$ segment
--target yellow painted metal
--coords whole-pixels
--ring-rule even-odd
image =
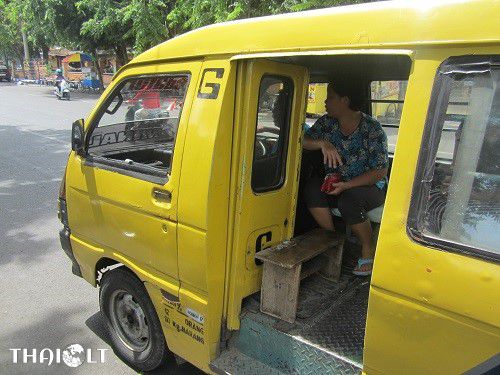
[[[152,189],[158,186],[152,183],[116,173],[86,166],[81,157],[72,154],[68,162],[67,193],[74,251],[86,280],[95,285],[95,264],[102,258],[109,258],[123,263],[151,286],[148,291],[160,288],[180,299],[179,308],[185,315],[188,309],[203,318],[204,325],[202,341],[181,323],[190,316],[179,317],[165,333],[171,350],[207,371],[209,359],[214,358],[218,349],[223,305],[228,209],[229,173],[231,156],[229,152],[231,145],[235,74],[231,72],[231,63],[227,60],[154,65],[126,70],[114,84],[114,88],[126,77],[155,73],[190,72],[191,78],[176,139],[172,169],[169,180],[162,188],[172,193],[172,203],[158,205],[152,198]],[[220,84],[217,100],[200,98],[197,92],[209,92],[212,83]],[[111,91],[112,86],[105,93],[99,104],[87,120],[87,128]],[[212,69],[224,69],[223,77],[217,78]],[[165,310],[158,308],[160,320],[165,319]],[[176,332],[174,340],[171,336],[172,330]]]
[[[364,372],[368,374],[397,374],[401,373],[410,374],[462,374],[466,371],[475,367],[498,353],[499,344],[498,333],[493,327],[435,307],[431,305],[423,304],[372,286],[370,293],[369,320],[369,331],[366,336],[365,341]],[[464,299],[471,299],[464,295]]]
[[[182,292],[180,300],[172,300],[162,292],[162,290],[157,284],[146,282],[145,286],[154,305],[162,326],[163,331],[169,350],[185,358],[206,372],[210,372],[208,365],[210,358],[210,354],[207,350],[207,334],[206,323],[197,318],[193,320],[192,313],[194,311],[203,317],[206,310],[206,300],[202,300],[197,296],[187,296]],[[187,309],[186,305],[193,306]]]
[[[367,321],[364,362],[367,372],[397,373],[404,368],[407,373],[461,373],[500,352],[500,276],[498,264],[468,256],[442,251],[418,244],[410,239],[406,230],[407,218],[424,124],[426,119],[433,82],[439,65],[450,56],[458,56],[472,54],[500,54],[500,47],[486,48],[462,48],[418,49],[409,82],[403,110],[396,149],[377,247]]]
[[[475,365],[500,350],[499,278],[498,265],[478,259],[432,249],[412,242],[406,232],[406,221],[422,134],[436,69],[449,56],[500,53],[497,15],[500,11],[500,1],[420,1],[416,2],[386,2],[256,19],[211,26],[183,35],[145,52],[121,70],[85,122],[87,130],[109,94],[123,79],[137,75],[173,72],[190,72],[191,78],[176,140],[172,171],[168,182],[161,188],[172,193],[171,204],[159,204],[152,199],[152,183],[86,165],[80,157],[71,152],[66,175],[67,198],[72,247],[85,279],[95,286],[95,266],[100,259],[107,258],[123,263],[144,281],[158,312],[170,350],[208,372],[208,362],[217,356],[221,328],[238,329],[242,298],[260,289],[261,270],[253,263],[256,237],[264,231],[272,231],[272,240],[262,245],[269,246],[292,236],[300,162],[301,132],[306,106],[307,71],[302,67],[271,62],[256,54],[318,54],[329,50],[344,54],[404,49],[413,61],[378,245],[369,304],[364,362],[365,373],[444,373],[451,369],[459,372]],[[254,194],[250,187],[258,87],[264,72],[291,76],[296,84],[287,160],[285,185],[277,192]],[[211,93],[214,85],[220,85],[217,97],[210,100],[199,95]]]
[[[256,59],[263,59],[261,58],[271,59],[281,57],[319,56],[331,56],[354,55],[397,55],[412,56],[413,51],[408,49],[371,48],[367,49],[363,48],[359,48],[355,45],[348,49],[323,49],[319,50],[311,49],[288,52],[283,51],[275,52],[270,52],[250,53],[235,55],[231,57],[231,60]],[[356,46],[356,50],[352,48]]]
[[[223,314],[224,287],[226,262],[230,169],[233,125],[234,89],[236,72],[232,70],[235,63],[225,60],[207,60],[203,64],[199,81],[197,85],[201,93],[213,92],[213,85],[219,85],[217,98],[208,99],[197,94],[194,99],[186,137],[179,191],[178,262],[181,285],[180,290],[180,301],[183,308],[190,308],[204,316],[205,326],[204,334],[205,342],[203,347],[190,344],[191,337],[185,335],[181,336],[176,353],[196,364],[204,364],[204,370],[210,359],[214,359],[218,353]]]
[[[178,282],[177,247],[177,200],[183,150],[188,118],[201,65],[200,61],[189,63],[156,65],[126,70],[107,92],[108,93],[120,82],[128,77],[147,74],[177,72],[190,72],[191,79],[181,118],[179,124],[171,171],[168,181],[163,187],[150,182],[88,165],[83,158],[72,153],[69,158],[67,172],[67,195],[69,220],[71,224],[72,238],[104,250],[103,256],[115,259],[108,251],[117,252],[138,265],[152,268]],[[153,195],[153,190],[158,188],[170,192],[172,197],[170,203],[158,202]],[[86,123],[87,130],[96,113],[95,109]],[[105,94],[96,108],[104,102]]]
[[[266,60],[244,60],[240,64],[238,88],[243,89],[237,93],[236,103],[235,126],[241,131],[234,137],[232,153],[234,157],[232,170],[234,181],[231,192],[235,209],[232,245],[232,256],[229,282],[228,327],[232,329],[239,329],[239,315],[242,299],[250,294],[260,290],[262,267],[256,265],[254,260],[257,235],[271,232],[271,241],[262,242],[263,248],[279,243],[292,237],[298,186],[298,179],[301,151],[301,135],[304,118],[307,87],[307,70],[303,67],[273,62]],[[258,106],[259,89],[262,77],[267,74],[289,77],[293,81],[294,91],[290,127],[288,151],[284,184],[278,189],[263,193],[255,193],[251,185],[252,167]]]

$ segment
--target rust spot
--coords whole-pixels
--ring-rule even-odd
[[[426,268],[426,271],[429,273],[433,272],[432,271],[430,268]]]

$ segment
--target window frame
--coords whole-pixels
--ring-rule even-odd
[[[488,250],[442,238],[437,236],[423,234],[418,228],[424,206],[424,200],[430,193],[429,184],[424,183],[433,179],[437,153],[444,127],[451,89],[451,85],[446,85],[446,75],[458,69],[471,73],[478,72],[490,71],[495,67],[500,67],[500,55],[479,55],[475,56],[460,56],[450,57],[441,63],[436,72],[422,138],[411,197],[406,228],[408,236],[414,241],[422,245],[440,250],[469,256],[498,263],[500,262],[500,253],[494,253]]]
[[[84,149],[85,153],[84,158],[85,165],[91,167],[97,167],[114,172],[161,185],[165,185],[169,180],[171,174],[173,163],[173,158],[178,131],[178,128],[173,142],[172,153],[172,163],[166,172],[150,166],[139,164],[129,164],[124,161],[111,159],[101,156],[89,154],[89,144],[93,132],[98,127],[99,123],[108,107],[119,92],[129,81],[137,79],[145,78],[173,76],[187,76],[186,92],[183,101],[183,106],[179,114],[179,124],[180,124],[188,91],[191,83],[192,71],[182,70],[182,71],[145,74],[128,76],[119,81],[110,93],[106,97],[90,122],[88,130],[85,132],[84,145]],[[114,124],[104,125],[109,126]]]
[[[255,124],[254,128],[255,132],[253,139],[252,152],[252,168],[250,177],[251,187],[254,194],[260,194],[278,190],[283,186],[286,180],[286,168],[288,157],[288,150],[291,127],[291,123],[295,93],[295,83],[292,77],[284,75],[270,73],[266,73],[261,76],[258,88],[258,92]],[[284,155],[281,161],[280,167],[282,172],[279,182],[277,184],[261,189],[255,189],[253,182],[253,178],[255,158],[255,146],[257,139],[257,127],[259,119],[259,113],[260,91],[263,80],[267,78],[271,78],[280,79],[283,83],[288,82],[291,86],[292,91],[290,96],[288,99],[289,110],[286,114],[286,119],[285,119],[287,127],[286,131],[280,130],[279,136],[284,135],[284,146],[282,151]]]
[[[405,99],[401,100],[399,99],[390,100],[382,99],[372,99],[372,90],[371,86],[373,82],[378,82],[401,81],[406,81],[408,86],[409,79],[373,79],[369,81],[368,88],[369,97],[368,98],[368,106],[370,114],[373,118],[373,114],[372,105],[374,103],[402,104],[404,105]],[[398,125],[388,124],[381,124],[383,128],[387,127],[388,128],[400,129],[401,117]],[[406,98],[406,91],[405,96]]]

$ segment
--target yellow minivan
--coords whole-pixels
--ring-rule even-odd
[[[217,24],[176,37],[136,57],[118,72],[87,119],[73,123],[72,146],[59,196],[62,247],[73,262],[73,273],[100,288],[99,300],[117,354],[140,371],[152,370],[171,358],[188,361],[208,373],[263,374],[301,373],[435,374],[478,373],[498,370],[500,346],[500,41],[499,1],[397,1],[342,7]],[[378,117],[388,136],[391,169],[385,205],[369,217],[379,233],[372,279],[353,276],[348,269],[359,248],[347,231],[343,247],[337,242],[337,252],[342,255],[341,277],[333,280],[315,272],[297,273],[298,295],[273,301],[276,309],[292,309],[293,319],[281,319],[264,312],[263,278],[269,277],[259,254],[274,253],[317,230],[304,204],[302,189],[307,179],[322,172],[315,153],[301,150],[309,83],[327,83],[343,76],[355,76],[365,100],[364,112]],[[274,287],[290,288],[275,273]],[[390,103],[401,110],[386,111]],[[341,234],[343,221],[336,219]]]

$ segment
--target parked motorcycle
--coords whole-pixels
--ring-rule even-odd
[[[54,89],[54,93],[59,100],[63,99],[70,100],[70,87],[67,81],[63,79],[63,80],[60,81],[58,85],[56,85]]]

